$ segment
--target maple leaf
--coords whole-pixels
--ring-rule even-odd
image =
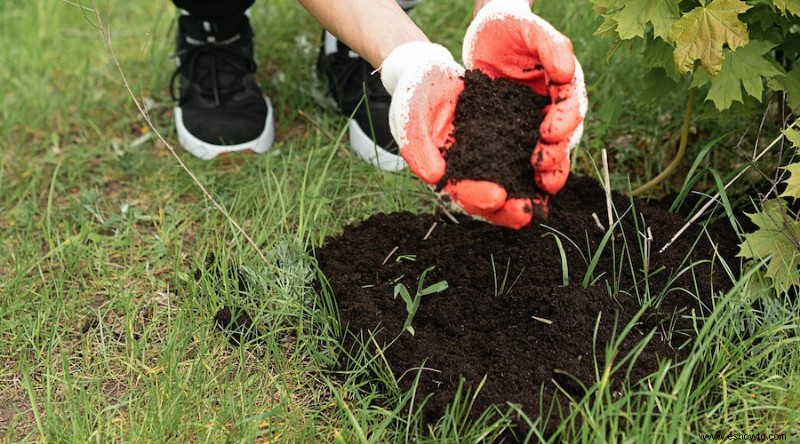
[[[800,222],[788,217],[785,200],[781,199],[772,199],[764,202],[763,211],[747,215],[758,228],[756,231],[744,235],[744,241],[740,246],[740,251],[736,256],[763,261],[767,266],[765,276],[771,280],[776,290],[780,293],[785,293],[793,286],[800,286]]]
[[[620,39],[627,40],[636,37],[644,37],[648,22],[652,24],[654,36],[664,39],[668,37],[670,28],[678,19],[679,15],[678,0],[634,0],[624,2],[624,6],[613,15],[617,25],[617,29]]]
[[[779,196],[794,199],[800,198],[800,162],[796,162],[783,168],[790,173],[789,179],[785,180],[786,190]]]
[[[776,76],[770,83],[770,87],[777,90],[781,90],[786,92],[787,103],[792,110],[800,110],[800,67],[796,67],[784,75]]]
[[[770,42],[753,40],[746,45],[734,51],[727,50],[718,75],[712,76],[703,71],[697,71],[693,80],[693,85],[700,86],[706,83],[711,83],[706,100],[711,100],[719,111],[727,110],[735,102],[743,102],[742,95],[742,86],[746,93],[760,101],[764,90],[763,79],[769,79],[782,74],[781,70],[762,56],[770,51],[776,45]]]
[[[620,7],[620,0],[592,0],[593,6],[594,11],[596,15],[600,15],[605,14],[609,10]]]
[[[783,135],[792,143],[794,147],[800,148],[800,130],[790,127],[782,131]],[[792,126],[800,125],[800,120],[797,120]]]
[[[713,0],[706,6],[698,6],[673,23],[669,33],[669,39],[676,44],[673,54],[674,62],[678,71],[682,73],[687,73],[693,71],[695,62],[699,60],[707,72],[713,75],[719,73],[724,57],[723,48],[726,44],[731,50],[744,46],[748,41],[747,25],[738,19],[738,15],[746,11],[751,7],[742,1],[736,0]]]
[[[800,0],[773,0],[772,3],[786,16],[788,11],[788,13],[800,16]]]

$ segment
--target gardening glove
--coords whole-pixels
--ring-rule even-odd
[[[412,172],[429,185],[436,185],[445,174],[446,166],[440,149],[452,145],[450,138],[453,128],[453,120],[458,97],[464,88],[463,79],[465,69],[455,61],[449,50],[440,45],[427,42],[417,41],[403,44],[394,49],[381,65],[381,80],[392,97],[389,114],[390,129],[400,148],[400,153]]]
[[[524,83],[541,95],[557,98],[556,105],[549,105],[541,129],[550,131],[533,150],[533,168],[542,167],[542,172],[534,175],[537,185],[549,195],[561,188],[569,172],[569,151],[580,138],[582,117],[585,112],[585,99],[582,113],[573,111],[580,103],[583,81],[568,40],[544,21],[533,16],[525,0],[494,0],[480,11],[467,32],[465,52],[468,69],[487,67],[487,74],[493,77],[501,76]],[[464,68],[456,63],[447,48],[427,42],[412,42],[398,46],[384,61],[381,67],[384,86],[393,97],[390,109],[390,128],[411,171],[431,187],[437,187],[446,172],[446,162],[442,153],[452,146],[453,119],[459,94],[463,91]],[[546,218],[547,195],[530,198],[509,198],[506,190],[500,184],[483,180],[463,180],[456,182],[448,181],[439,191],[451,199],[466,213],[497,224],[517,229],[530,224],[534,213]],[[541,60],[536,49],[537,40],[504,43],[514,48],[500,48],[491,41],[497,38],[508,40],[534,38],[545,41]],[[568,51],[568,56],[550,57],[546,54],[555,51]],[[563,68],[561,59],[569,59],[569,65]],[[505,26],[510,26],[517,31],[509,33]],[[573,122],[570,129],[564,122]],[[571,134],[565,140],[564,132]]]
[[[413,173],[432,188],[437,186],[446,173],[446,162],[441,152],[452,146],[453,119],[458,98],[464,88],[463,77],[466,69],[455,61],[450,51],[440,45],[422,41],[406,43],[399,46],[385,59],[381,67],[381,78],[387,90],[392,96],[389,115],[390,129],[400,148],[400,153]],[[498,184],[489,181],[464,180],[454,183],[448,183],[439,191],[454,201],[466,213],[481,217],[495,213],[505,205],[507,200],[507,191]]]
[[[548,195],[554,195],[563,187],[569,175],[571,150],[580,140],[583,130],[583,121],[587,108],[587,100],[582,69],[574,55],[571,42],[546,21],[532,13],[527,0],[492,0],[480,10],[466,32],[463,51],[465,64],[468,69],[479,69],[492,78],[505,78],[527,85],[536,93],[550,98],[551,104],[544,109],[545,117],[540,126],[539,141],[532,151],[531,164],[534,170],[534,179],[538,188]]]

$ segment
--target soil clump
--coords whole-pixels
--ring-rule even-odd
[[[492,79],[478,70],[467,70],[464,77],[464,89],[457,102],[454,119],[453,144],[448,150],[441,150],[447,162],[447,170],[438,187],[443,187],[446,183],[467,179],[492,181],[504,187],[511,197],[532,197],[538,193],[533,180],[533,170],[530,159],[539,137],[539,128],[544,116],[542,109],[549,103],[549,98],[537,94],[522,84],[506,79]]]

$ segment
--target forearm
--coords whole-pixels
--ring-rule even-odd
[[[394,48],[404,43],[412,41],[429,41],[426,36],[397,4],[395,0],[299,0],[302,5],[328,30],[371,64],[377,68]]]

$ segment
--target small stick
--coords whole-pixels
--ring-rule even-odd
[[[551,320],[535,316],[532,316],[532,319],[549,325],[553,324],[553,321]]]
[[[384,259],[381,265],[385,265],[393,254],[399,249],[399,246],[395,246]]]
[[[606,196],[607,215],[609,227],[610,230],[613,225],[613,217],[610,179],[609,172],[607,153],[606,149],[602,149],[602,162],[604,185]]]
[[[440,207],[444,215],[445,214],[450,220],[450,221],[456,224],[459,224],[459,222],[448,209],[443,206],[445,205],[441,205]]]
[[[596,212],[592,212],[592,217],[596,225],[601,231],[605,231],[605,228],[600,221],[598,216]]]
[[[429,229],[423,238],[423,240],[427,240],[430,236],[433,231],[436,227],[437,226],[437,222],[433,222],[432,226]]]

